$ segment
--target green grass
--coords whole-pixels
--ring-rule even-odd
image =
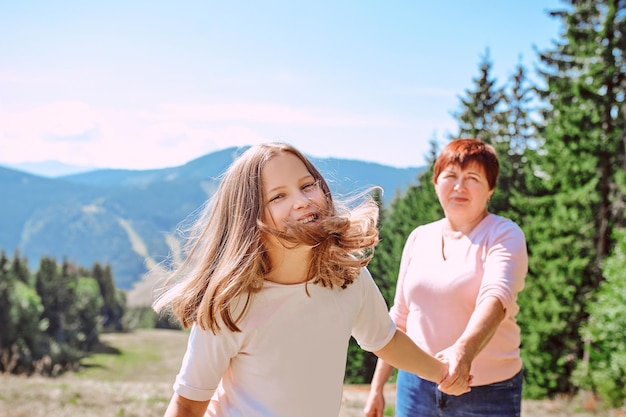
[[[129,334],[106,334],[101,337],[102,343],[97,352],[84,359],[80,371],[54,378],[36,377],[23,377],[0,374],[0,417],[162,417],[172,393],[172,385],[186,348],[187,332],[172,330],[139,330]],[[593,413],[581,411],[580,401],[565,398],[545,401],[524,401],[522,417],[605,417],[621,415],[597,411]],[[352,417],[361,416],[368,390],[368,386],[346,386],[340,417]],[[395,406],[393,389],[386,394],[387,402],[385,416],[393,416]],[[619,413],[626,410],[613,410]]]
[[[141,330],[127,334],[106,334],[101,337],[102,343],[97,352],[84,359],[78,372],[66,374],[56,378],[7,376],[0,374],[0,417],[76,417],[108,417],[112,416],[127,417],[153,417],[162,416],[172,393],[171,385],[178,370],[186,345],[187,336],[186,332],[167,330]]]
[[[81,368],[75,375],[80,378],[107,381],[141,381],[172,380],[178,370],[186,345],[187,333],[173,330],[158,330],[154,331],[140,330],[132,334],[106,334],[102,337],[103,345],[93,354],[81,361]]]

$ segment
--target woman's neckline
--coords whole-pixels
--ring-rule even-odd
[[[482,215],[475,220],[471,222],[470,226],[464,226],[456,229],[452,227],[450,220],[446,217],[443,222],[442,235],[445,238],[460,239],[463,235],[468,236],[488,217],[490,213],[486,210]]]
[[[486,212],[484,216],[470,229],[467,233],[461,230],[455,230],[451,228],[448,221],[444,221],[442,228],[441,235],[441,254],[443,261],[447,261],[450,257],[446,255],[446,240],[450,243],[457,241],[473,233],[485,219],[489,216],[489,212]]]

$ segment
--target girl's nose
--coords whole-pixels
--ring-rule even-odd
[[[295,202],[294,203],[294,207],[295,209],[299,209],[304,208],[308,206],[310,202],[310,200],[304,193],[300,193],[296,198]]]

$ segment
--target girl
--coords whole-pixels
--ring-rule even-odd
[[[387,362],[439,384],[447,373],[447,365],[422,351],[404,333],[397,331],[389,316],[385,302],[366,268],[378,239],[377,226],[378,207],[371,198],[352,210],[341,211],[335,204],[326,181],[308,159],[288,144],[271,143],[248,148],[227,170],[217,190],[194,227],[195,232],[188,243],[186,260],[170,276],[177,281],[153,303],[156,311],[169,307],[185,328],[191,327],[188,345],[180,371],[173,386],[174,392],[166,412],[166,417],[185,416],[312,416],[337,416],[340,409],[348,342],[353,335],[362,348],[373,352]]]

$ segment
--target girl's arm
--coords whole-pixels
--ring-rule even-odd
[[[418,346],[402,331],[396,329],[395,333],[391,340],[380,350],[373,352],[374,354],[392,366],[409,372],[436,383],[442,382],[447,374],[447,364],[435,358],[424,351]]]
[[[210,400],[204,401],[194,401],[181,396],[174,392],[164,416],[165,417],[203,417],[206,411]]]

